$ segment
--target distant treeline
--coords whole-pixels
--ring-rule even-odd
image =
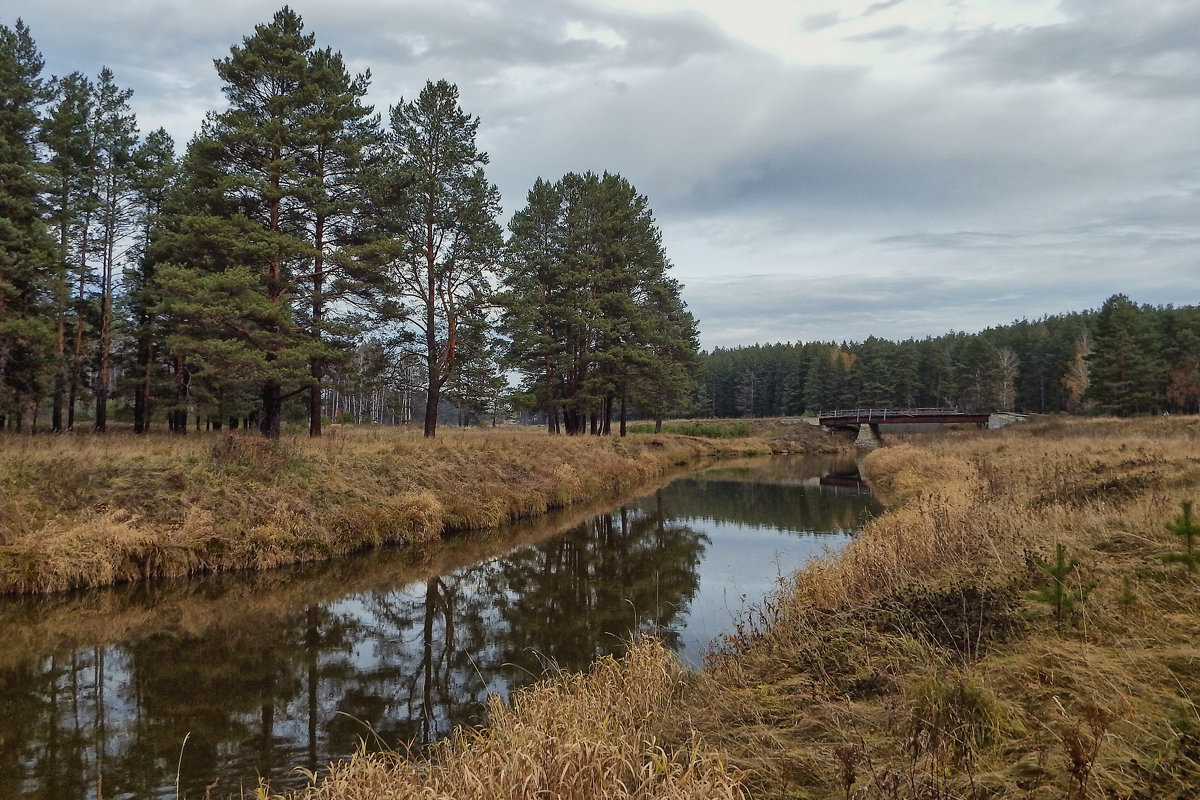
[[[1030,413],[1087,412],[1126,415],[1144,413],[1195,413],[1200,410],[1200,307],[1156,307],[1135,304],[1123,294],[1108,298],[1101,309],[1018,321],[972,334],[953,332],[934,338],[896,342],[871,337],[862,342],[822,342],[773,344],[715,350],[704,355],[705,372],[695,399],[696,415],[721,417],[797,415],[847,407],[957,407],[964,410],[1007,410]]]

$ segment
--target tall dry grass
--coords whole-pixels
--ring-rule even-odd
[[[1164,526],[1179,512],[1179,501],[1200,496],[1200,419],[1058,420],[999,431],[903,440],[866,458],[868,477],[892,508],[866,526],[841,554],[813,564],[789,580],[783,592],[713,652],[708,671],[686,703],[681,730],[700,731],[743,771],[754,797],[873,798],[1102,798],[1192,797],[1200,790],[1200,584],[1181,566],[1163,563],[1161,556],[1181,546]],[[1058,618],[1053,607],[1037,599],[1059,542],[1078,563],[1064,584],[1078,599],[1076,611]]]
[[[628,490],[672,469],[726,453],[762,452],[760,442],[711,443],[684,437],[553,437],[531,430],[447,430],[434,441],[401,429],[341,429],[315,441],[302,436],[271,442],[248,433],[142,437],[116,436],[32,437],[0,435],[0,593],[32,593],[236,569],[266,569],[286,564],[327,559],[364,548],[431,541],[449,530],[492,528],[509,520]]]
[[[299,800],[400,800],[404,798],[501,798],[516,800],[618,800],[629,799],[714,800],[745,797],[736,773],[694,737],[685,746],[665,750],[655,738],[679,704],[686,683],[676,660],[656,642],[645,640],[635,642],[623,659],[602,658],[587,675],[562,674],[516,694],[509,703],[492,698],[488,728],[458,729],[451,739],[435,746],[429,755],[414,760],[399,754],[359,754],[350,760],[333,764],[330,774],[292,797]]]

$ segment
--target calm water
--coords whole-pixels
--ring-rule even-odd
[[[483,722],[486,697],[539,679],[550,666],[579,670],[600,654],[620,654],[632,631],[658,630],[687,663],[699,664],[706,645],[808,558],[836,548],[878,507],[868,493],[840,476],[853,472],[855,465],[777,457],[687,475],[656,492],[610,509],[578,510],[486,537],[463,537],[420,557],[381,551],[343,562],[258,575],[233,575],[0,603],[0,798],[130,798],[177,797],[200,798],[219,775],[212,798],[248,793],[262,774],[277,788],[301,783],[293,767],[316,769],[367,741],[369,746],[426,743],[446,735],[455,724]]]

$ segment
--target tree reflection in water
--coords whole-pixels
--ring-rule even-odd
[[[201,797],[219,775],[212,798],[249,793],[262,775],[276,788],[299,782],[294,766],[315,770],[360,746],[418,747],[446,736],[454,725],[483,723],[487,696],[541,679],[548,667],[580,671],[602,654],[621,654],[634,632],[656,630],[670,646],[684,650],[690,610],[705,580],[709,550],[735,549],[742,559],[779,548],[780,533],[813,537],[813,550],[823,546],[813,532],[851,530],[875,507],[871,498],[827,491],[776,461],[678,480],[654,494],[589,519],[565,532],[505,553],[473,554],[470,563],[424,575],[402,556],[380,552],[354,561],[256,576],[241,575],[0,604],[0,779],[0,797],[25,798],[174,796],[177,774],[184,797]],[[760,585],[779,565],[758,564]]]

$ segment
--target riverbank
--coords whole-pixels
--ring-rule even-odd
[[[1006,429],[900,441],[867,457],[868,476],[892,509],[868,524],[840,556],[813,563],[787,581],[782,593],[717,648],[703,674],[679,678],[661,646],[642,645],[620,665],[605,660],[590,677],[560,677],[494,708],[491,727],[444,742],[426,763],[391,755],[362,756],[334,766],[332,775],[300,795],[306,799],[461,796],[855,798],[1182,798],[1195,796],[1200,776],[1200,577],[1179,561],[1186,542],[1166,528],[1200,492],[1200,419],[1138,420],[1054,420]]]
[[[48,592],[236,569],[261,569],[327,559],[385,544],[417,544],[456,530],[493,528],[503,522],[625,492],[672,471],[720,457],[770,453],[771,445],[758,438],[707,440],[689,436],[551,437],[532,429],[446,430],[432,441],[410,430],[336,428],[319,440],[299,436],[271,442],[250,434],[196,434],[185,437],[73,436],[0,436],[0,594]]]
[[[1127,420],[1053,420],[995,431],[915,439],[876,451],[864,461],[868,479],[892,508],[867,526],[839,557],[813,564],[793,578],[781,596],[719,649],[679,717],[681,736],[700,736],[725,754],[755,798],[870,798],[914,797],[1194,798],[1200,777],[1200,578],[1179,561],[1186,542],[1165,527],[1181,514],[1181,502],[1200,498],[1200,420],[1193,418]]]

